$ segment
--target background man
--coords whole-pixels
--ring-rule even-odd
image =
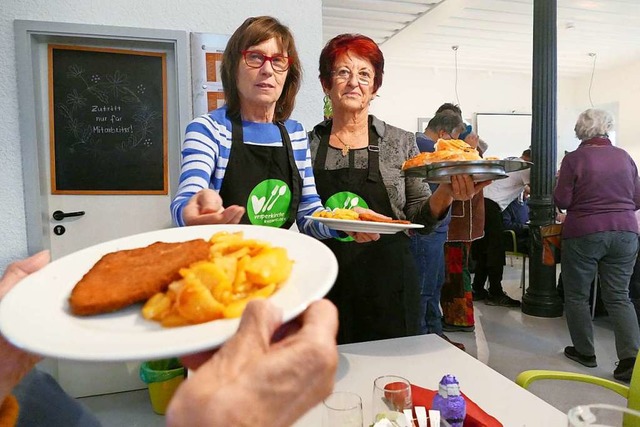
[[[473,301],[485,300],[488,305],[511,307],[520,307],[520,301],[511,298],[503,290],[501,282],[505,263],[504,229],[502,212],[507,208],[512,201],[518,198],[530,181],[530,168],[510,173],[507,178],[495,181],[484,189],[485,216],[484,237],[474,242],[472,246],[472,255],[476,263],[473,284]],[[531,151],[526,149],[521,156],[522,160],[530,161]],[[485,283],[489,279],[489,291],[485,290]]]
[[[424,334],[436,333],[451,342],[443,333],[442,324],[442,313],[440,309],[440,299],[445,273],[444,244],[446,240],[450,219],[450,213],[443,221],[440,226],[428,235],[416,234],[412,235],[412,249],[418,270],[421,287],[421,320],[420,331]],[[438,139],[457,139],[459,135],[465,128],[461,116],[455,112],[447,110],[437,114],[430,120],[424,133],[416,133],[416,141],[421,152],[435,152],[435,144]],[[464,344],[452,342],[456,346],[464,350]],[[437,188],[437,184],[430,184],[432,192]]]

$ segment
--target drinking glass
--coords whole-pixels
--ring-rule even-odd
[[[607,404],[590,404],[588,405],[581,405],[570,409],[568,413],[568,427],[625,427],[640,426],[640,412],[626,408]]]
[[[360,396],[354,393],[337,391],[330,394],[323,402],[323,427],[363,427],[362,401]]]
[[[412,420],[406,418],[403,412],[405,410],[412,410],[413,406],[412,401],[410,381],[402,377],[391,375],[385,375],[375,379],[373,387],[372,410],[373,423],[385,418],[391,420],[401,427],[406,426],[410,427],[412,424]]]

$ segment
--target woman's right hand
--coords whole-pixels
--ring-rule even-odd
[[[247,305],[236,334],[211,356],[204,353],[182,359],[184,365],[195,370],[179,388],[171,401],[166,418],[168,426],[218,425],[282,427],[291,425],[306,412],[322,401],[333,389],[338,361],[338,353],[335,338],[338,327],[338,316],[336,307],[327,300],[313,302],[296,320],[282,325],[282,311],[267,300],[254,300]]]
[[[235,204],[224,209],[222,199],[218,193],[211,189],[204,189],[193,195],[185,206],[182,213],[184,221],[186,225],[227,224],[235,224],[239,223],[246,210],[242,207]]]

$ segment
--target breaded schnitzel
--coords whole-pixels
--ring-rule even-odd
[[[377,222],[388,223],[407,224],[411,224],[411,222],[406,220],[398,220],[390,218],[386,218],[380,215],[368,213],[361,212],[359,215],[359,220]]]
[[[166,291],[170,283],[181,278],[178,270],[197,261],[208,259],[210,244],[202,238],[185,242],[171,243],[157,242],[143,248],[124,250],[106,254],[93,266],[75,286],[69,299],[72,313],[78,315],[91,315],[115,311],[138,302],[145,301],[156,293]]]

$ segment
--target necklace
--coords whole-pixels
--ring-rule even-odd
[[[343,146],[343,147],[341,150],[342,156],[345,157],[346,157],[349,152],[351,148],[351,146],[343,141],[338,135],[334,133],[333,135],[336,137]]]

